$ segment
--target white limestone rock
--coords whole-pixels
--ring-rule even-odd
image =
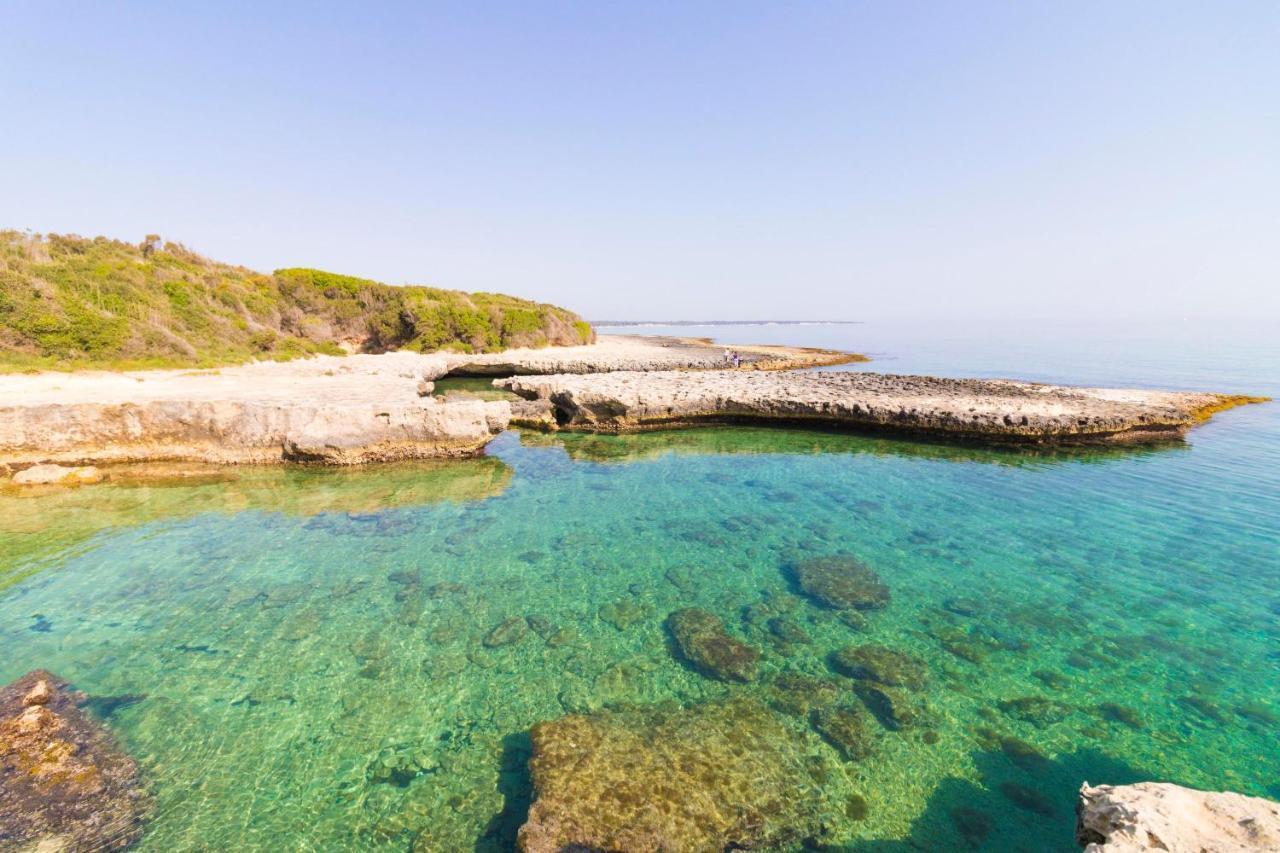
[[[1146,782],[1125,786],[1083,784],[1077,806],[1077,840],[1087,853],[1137,853],[1141,851],[1167,851],[1171,853],[1259,853],[1280,851],[1280,804],[1266,799],[1227,792],[1205,792],[1167,783]]]

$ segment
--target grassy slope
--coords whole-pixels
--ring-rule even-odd
[[[145,252],[140,246],[107,239],[0,231],[0,370],[99,367],[206,367],[264,358],[283,359],[319,353],[341,354],[343,343],[371,353],[390,349],[492,351],[517,346],[569,345],[591,341],[595,336],[589,325],[565,309],[498,294],[473,294],[415,286],[400,287],[308,269],[284,269],[269,275],[208,260],[172,242]]]

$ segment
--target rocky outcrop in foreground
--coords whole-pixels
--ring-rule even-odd
[[[0,690],[0,848],[39,851],[124,849],[138,839],[146,803],[135,762],[117,749],[109,734],[77,708],[84,695],[68,690],[66,683],[47,671],[37,669]]]
[[[1260,853],[1280,850],[1280,804],[1261,798],[1226,792],[1204,792],[1171,784],[1146,782],[1127,786],[1083,785],[1077,807],[1077,840],[1087,853],[1134,853],[1157,850],[1173,853]]]
[[[949,438],[1026,443],[1136,443],[1175,439],[1214,412],[1259,399],[1218,394],[1074,387],[1001,380],[952,379],[855,372],[666,372],[513,377],[495,383],[530,401],[545,401],[555,422],[544,418],[544,425],[584,431],[617,432],[739,421],[822,424],[861,429],[879,429]],[[520,417],[520,423],[536,423],[532,418]]]
[[[822,840],[824,818],[834,813],[865,812],[866,802],[847,787],[843,775],[817,755],[813,743],[787,726],[782,718],[755,700],[738,699],[683,708],[604,712],[591,715],[573,715],[536,725],[532,730],[533,754],[530,763],[535,797],[527,821],[519,832],[519,848],[526,853],[556,853],[575,850],[641,851],[653,853],[794,847],[808,839]]]

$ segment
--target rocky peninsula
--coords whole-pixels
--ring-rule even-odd
[[[859,372],[709,372],[663,371],[509,378],[496,383],[531,401],[543,401],[545,411],[519,415],[521,423],[592,432],[621,432],[733,422],[796,423],[893,432],[950,439],[1039,444],[1145,443],[1177,439],[1217,411],[1260,399],[1210,393],[1074,387],[1003,380],[954,379]]]

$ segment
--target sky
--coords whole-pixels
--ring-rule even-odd
[[[258,269],[309,266],[386,281],[504,292],[565,305],[592,319],[963,319],[969,317],[1111,319],[1280,317],[1280,3],[1269,2],[750,2],[188,3],[72,3],[1,0],[0,227],[138,240],[153,231],[217,259]]]

